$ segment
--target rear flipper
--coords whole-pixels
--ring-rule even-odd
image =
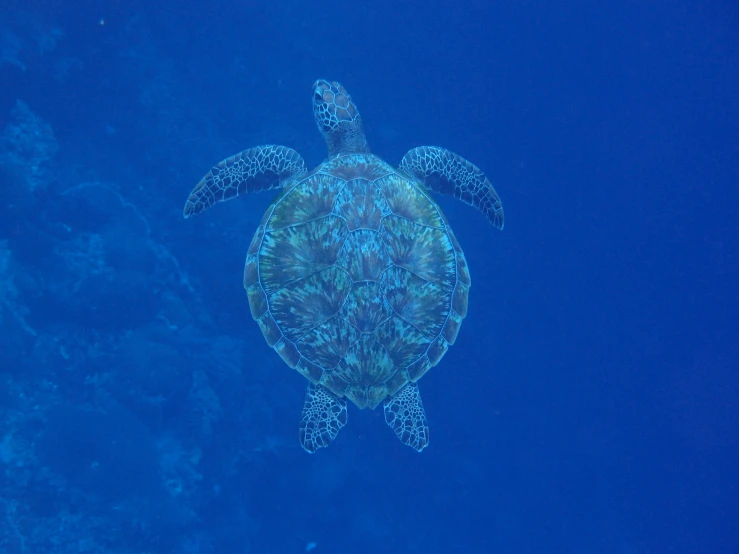
[[[417,178],[430,190],[457,198],[481,211],[495,227],[502,229],[504,224],[504,214],[501,200],[494,188],[481,170],[469,161],[448,150],[432,146],[421,146],[413,149],[406,153],[399,166],[400,171]]]
[[[392,397],[386,400],[384,404],[385,422],[393,429],[400,441],[420,452],[429,444],[429,428],[417,383],[408,383]]]
[[[300,423],[300,444],[308,453],[314,453],[317,449],[328,446],[337,435],[339,431],[347,422],[347,403],[345,398],[339,398],[324,387],[310,383],[306,395]]]

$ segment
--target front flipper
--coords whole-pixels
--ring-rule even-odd
[[[452,152],[438,147],[428,146],[422,146],[410,150],[402,159],[399,168],[402,172],[414,176],[423,182],[426,187],[433,191],[459,199],[483,212],[491,223],[497,228],[502,229],[504,225],[504,214],[501,200],[493,187],[482,171],[472,163]]]
[[[395,432],[397,437],[405,444],[420,452],[429,444],[429,429],[420,395],[419,386],[415,383],[408,383],[392,397],[386,400],[384,404],[385,421]]]
[[[258,192],[283,186],[288,180],[298,178],[307,172],[304,160],[295,150],[283,146],[265,145],[245,150],[219,163],[205,176],[200,181],[191,192],[184,209],[184,217],[186,218],[199,213],[219,202],[230,199],[246,192]]]
[[[300,423],[300,430],[299,434],[301,446],[309,453],[313,453],[319,448],[328,446],[337,435],[339,431],[347,422],[347,403],[345,398],[339,398],[322,386],[310,383],[306,395]]]

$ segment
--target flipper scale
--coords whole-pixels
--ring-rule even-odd
[[[385,422],[394,430],[399,440],[419,452],[423,450],[429,443],[429,428],[418,385],[411,382],[406,385],[393,396],[387,399],[384,404]]]
[[[347,423],[347,404],[345,398],[339,398],[322,386],[310,383],[307,390],[300,423],[299,436],[301,445],[308,453],[313,453],[320,448],[328,446],[335,438],[340,430]]]
[[[399,167],[400,171],[417,178],[429,189],[438,193],[452,196],[476,208],[484,214],[495,227],[502,229],[504,225],[504,214],[501,200],[494,188],[481,170],[469,161],[450,151],[439,147],[429,146],[422,146],[410,150],[403,158]]]
[[[220,162],[209,171],[194,188],[187,199],[183,214],[185,218],[197,214],[218,203],[248,192],[257,192],[282,187],[287,183],[304,175],[307,171],[303,158],[294,150],[288,147],[273,145],[262,145],[245,150]]]

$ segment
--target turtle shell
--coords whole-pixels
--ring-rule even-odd
[[[252,314],[267,341],[289,365],[315,384],[323,385],[339,397],[347,397],[361,408],[372,408],[436,365],[456,338],[467,308],[470,279],[464,255],[442,212],[420,183],[412,180],[371,154],[353,154],[334,157],[294,184],[287,186],[266,212],[247,253],[244,281]]]

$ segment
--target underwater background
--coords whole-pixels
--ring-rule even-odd
[[[739,6],[734,2],[426,1],[190,2],[1,0],[0,16],[0,553],[314,554],[437,553],[739,553],[739,221]],[[311,112],[311,85],[318,77],[342,82],[358,103],[372,151],[395,165],[412,146],[440,144],[485,170],[504,202],[507,227],[499,233],[479,212],[451,198],[439,199],[467,256],[472,276],[469,313],[454,347],[420,382],[431,429],[431,445],[420,454],[401,444],[385,424],[382,412],[350,408],[349,423],[330,447],[310,456],[299,447],[297,429],[307,382],[269,349],[251,317],[241,281],[246,250],[274,191],[238,198],[185,222],[181,212],[190,190],[213,164],[252,145],[271,143],[293,147],[314,167],[327,156]]]

